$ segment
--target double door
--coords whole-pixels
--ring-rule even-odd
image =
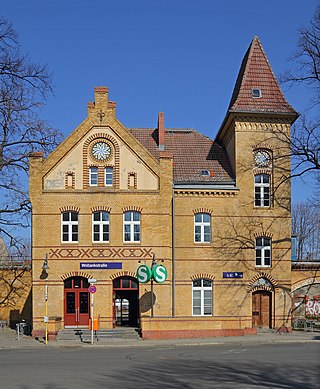
[[[84,326],[88,325],[89,321],[89,293],[85,291],[67,291],[65,297],[65,325],[70,326]]]

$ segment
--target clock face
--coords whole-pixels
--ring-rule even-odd
[[[91,150],[91,154],[94,159],[98,161],[105,161],[109,159],[111,155],[111,148],[109,144],[103,141],[98,141],[100,142],[97,142],[93,145]]]
[[[271,162],[271,157],[269,153],[266,151],[262,150],[256,152],[254,157],[255,165],[258,167],[269,167]]]

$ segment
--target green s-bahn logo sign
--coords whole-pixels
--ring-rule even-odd
[[[163,265],[160,264],[155,266],[151,269],[149,266],[145,265],[141,265],[137,270],[137,271],[136,275],[139,282],[143,284],[146,283],[152,279],[156,281],[154,282],[160,283],[164,283],[166,280],[168,275],[167,270]]]

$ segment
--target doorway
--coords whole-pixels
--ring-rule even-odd
[[[268,291],[255,291],[252,295],[252,319],[254,328],[271,328],[272,297],[272,293]]]
[[[113,314],[113,318],[114,326],[129,327],[138,327],[139,323],[139,292],[138,283],[136,278],[127,276],[122,276],[124,277],[119,277],[113,280],[113,308],[114,306]]]
[[[64,282],[64,325],[72,327],[88,326],[89,322],[89,291],[88,293],[89,284],[87,278],[78,276],[68,278]]]

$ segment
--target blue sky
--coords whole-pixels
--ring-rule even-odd
[[[59,128],[67,137],[86,116],[87,102],[93,100],[93,90],[95,86],[108,86],[110,99],[117,102],[117,117],[127,127],[155,127],[157,123],[157,112],[165,111],[165,127],[191,127],[214,139],[224,117],[242,59],[253,37],[258,35],[277,76],[288,67],[288,59],[296,47],[297,29],[308,23],[317,5],[317,0],[220,1],[210,0],[93,0],[57,0],[53,1],[35,0],[16,0],[0,4],[0,13],[14,24],[24,51],[36,62],[47,63],[54,76],[55,95],[49,98],[42,115],[52,127]],[[284,90],[286,97],[296,110],[301,111],[305,108],[309,92],[300,88]],[[295,181],[293,188],[293,201],[301,200],[312,191],[305,182]]]

